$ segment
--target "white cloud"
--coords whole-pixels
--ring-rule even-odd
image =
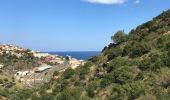
[[[125,3],[126,0],[83,0],[87,2],[93,3],[106,4],[121,4]]]
[[[139,4],[140,2],[140,0],[136,0],[135,3],[135,4]]]

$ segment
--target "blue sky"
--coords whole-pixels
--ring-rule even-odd
[[[118,30],[124,29],[126,33],[127,32],[139,25],[151,19],[161,13],[161,12],[170,8],[170,0],[0,0],[0,43],[6,43],[20,46],[26,48],[43,51],[98,51],[111,42],[110,37],[112,35]]]

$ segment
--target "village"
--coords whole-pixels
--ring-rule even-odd
[[[44,83],[48,82],[51,78],[54,72],[56,71],[61,72],[65,71],[65,69],[69,68],[69,67],[73,69],[77,68],[79,66],[84,64],[85,62],[82,60],[78,60],[70,56],[64,57],[62,57],[58,55],[52,55],[48,53],[44,53],[42,52],[25,49],[15,46],[11,45],[4,44],[0,45],[0,54],[4,54],[3,53],[12,55],[18,57],[18,58],[23,56],[27,53],[33,55],[34,58],[41,59],[37,62],[38,64],[38,66],[29,68],[30,69],[15,70],[13,74],[14,78],[25,85],[26,87],[33,88],[37,87],[43,84]],[[4,65],[2,64],[0,64],[0,69],[3,69]]]

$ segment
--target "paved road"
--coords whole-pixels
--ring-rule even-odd
[[[31,73],[31,74],[24,77],[25,82],[24,82],[26,87],[33,88],[39,87],[40,86],[44,84],[45,83],[49,82],[52,77],[54,72],[56,71],[60,71],[69,67],[71,67],[68,65],[70,64],[66,62],[57,66],[53,66],[53,67],[47,70],[40,73]]]

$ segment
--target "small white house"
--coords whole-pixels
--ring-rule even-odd
[[[39,58],[49,56],[49,54],[47,53],[34,53],[34,55],[33,53],[34,57],[38,57]]]
[[[20,76],[21,77],[27,75],[28,75],[29,71],[19,71],[14,75],[16,76]]]
[[[1,69],[5,66],[3,64],[0,64],[0,69]]]

